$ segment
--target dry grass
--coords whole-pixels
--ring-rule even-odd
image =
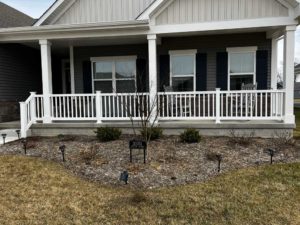
[[[257,224],[262,225],[285,225],[289,224],[293,225],[300,224],[300,164],[294,164],[278,165],[246,169],[226,174],[216,178],[206,183],[201,184],[160,189],[149,191],[137,191],[124,188],[116,189],[99,186],[94,183],[87,182],[75,177],[57,164],[39,159],[14,156],[0,156],[0,224],[118,224],[185,224],[222,225],[226,224],[239,225]]]

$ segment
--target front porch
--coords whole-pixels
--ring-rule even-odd
[[[65,130],[69,133],[76,133],[78,128],[85,133],[89,129],[101,126],[119,126],[128,130],[132,121],[137,122],[147,118],[152,122],[156,121],[156,125],[167,128],[170,134],[189,127],[194,127],[212,134],[224,135],[229,129],[254,130],[261,136],[270,136],[274,130],[292,130],[296,124],[293,109],[293,74],[292,70],[294,46],[294,28],[286,27],[283,32],[272,31],[276,36],[270,36],[270,32],[248,33],[201,35],[197,34],[193,35],[186,34],[174,37],[151,35],[134,37],[129,40],[122,38],[105,39],[55,40],[40,40],[42,66],[43,94],[32,93],[25,103],[21,103],[21,118],[22,136],[26,137],[30,133],[30,129],[36,130],[44,130],[58,129],[58,134]],[[283,33],[285,43],[284,54],[284,89],[277,89],[277,43]],[[52,71],[53,64],[52,55],[61,50],[69,52],[69,66],[63,68],[60,77],[56,71]],[[244,83],[256,86],[254,90],[240,90]],[[62,62],[66,61],[65,56],[60,58]],[[166,86],[173,89],[167,91]],[[68,46],[71,41],[74,45]],[[40,132],[31,132],[36,135]],[[41,135],[47,135],[46,131]],[[266,130],[270,131],[265,135]]]

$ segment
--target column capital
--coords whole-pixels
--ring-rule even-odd
[[[296,31],[297,27],[296,25],[289,25],[291,26],[286,26],[285,29],[286,32],[291,31]]]
[[[149,34],[148,36],[147,34],[147,39],[150,40],[156,40],[157,39],[157,35],[155,34]]]
[[[49,40],[43,39],[45,40],[39,40],[39,44],[42,45],[46,45],[51,46],[52,44]]]

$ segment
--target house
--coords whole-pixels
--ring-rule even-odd
[[[137,121],[148,115],[151,121],[164,128],[170,133],[177,133],[182,129],[189,127],[199,128],[204,135],[226,135],[230,129],[237,129],[243,132],[254,131],[256,136],[269,137],[278,131],[291,131],[296,126],[293,106],[294,94],[294,73],[295,31],[299,22],[300,10],[298,0],[226,0],[222,1],[204,0],[57,0],[41,17],[33,26],[0,29],[0,42],[9,43],[29,44],[41,51],[42,82],[43,88],[42,93],[32,93],[26,101],[21,103],[21,116],[22,136],[33,135],[82,134],[92,133],[94,128],[102,126],[118,126],[126,130],[130,128],[130,118]],[[284,58],[284,89],[277,91],[277,42],[281,37],[285,39]]]
[[[28,99],[28,93],[32,90],[41,91],[41,66],[37,63],[40,59],[40,55],[39,51],[28,46],[24,43],[10,42],[12,43],[0,43],[0,122],[5,122],[19,120],[20,116],[19,106],[19,102]],[[34,19],[20,12],[1,2],[0,3],[0,29],[5,28],[14,27],[29,26],[34,23]]]
[[[300,99],[300,64],[299,64],[295,66],[295,80],[296,78],[295,87],[295,99]]]

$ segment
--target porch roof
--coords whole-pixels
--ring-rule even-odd
[[[144,34],[146,35],[149,29],[149,25],[148,21],[144,20],[138,21],[124,21],[101,23],[80,24],[70,25],[54,25],[36,26],[24,27],[8,28],[0,29],[0,42],[23,41],[33,41],[43,39],[57,39],[80,38],[102,37],[117,36],[124,36],[139,35]]]

